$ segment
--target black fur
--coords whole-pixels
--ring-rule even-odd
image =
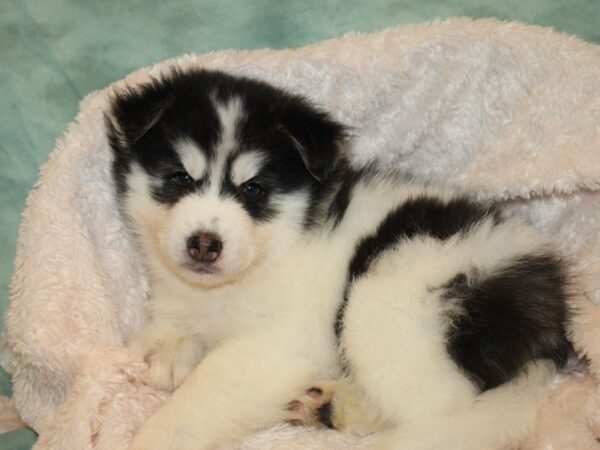
[[[550,254],[524,256],[492,274],[483,275],[475,272],[467,275],[459,274],[444,287],[446,291],[444,297],[450,301],[457,301],[463,312],[452,319],[452,325],[447,334],[447,351],[459,367],[484,391],[503,384],[516,376],[526,363],[538,359],[553,360],[559,368],[564,365],[573,347],[566,338],[565,324],[568,318],[566,302],[568,294],[568,279],[563,261]]]
[[[320,406],[316,411],[316,419],[322,424],[328,428],[335,429],[333,421],[333,408],[331,402],[327,402]]]
[[[327,214],[327,218],[333,221],[334,226],[338,225],[343,218],[350,202],[354,188],[358,182],[366,177],[370,169],[366,168],[361,170],[355,170],[348,168],[344,168],[345,172],[343,177],[341,177],[341,182],[329,206]]]
[[[215,158],[215,149],[223,129],[213,102],[226,103],[233,98],[241,100],[244,114],[235,131],[238,148],[234,149],[229,164],[237,154],[246,151],[259,151],[265,155],[266,163],[254,181],[263,187],[267,195],[258,202],[248,202],[240,195],[239,187],[227,180],[221,186],[222,194],[237,198],[256,221],[270,220],[277,212],[270,200],[272,195],[304,189],[312,193],[315,204],[325,192],[322,186],[335,164],[346,129],[303,98],[256,80],[228,75],[217,71],[199,70],[182,71],[173,70],[171,74],[115,96],[106,122],[109,139],[115,155],[113,170],[120,196],[125,192],[125,180],[134,160],[147,172],[162,182],[153,188],[153,196],[158,202],[171,205],[195,190],[202,190],[208,181],[202,180],[192,186],[179,186],[169,182],[169,176],[184,170],[174,152],[173,143],[179,139],[190,139],[204,152],[207,160]],[[318,208],[309,208],[309,214],[315,214]]]
[[[342,331],[345,311],[348,300],[349,289],[354,280],[365,274],[374,260],[383,252],[391,248],[402,239],[408,239],[418,234],[430,236],[439,239],[446,239],[458,233],[467,231],[471,226],[487,217],[492,217],[496,222],[501,220],[498,210],[493,207],[476,203],[465,198],[457,198],[445,203],[440,199],[423,196],[408,201],[388,214],[373,234],[364,238],[359,242],[349,266],[347,283],[344,298],[338,310],[335,325],[335,333],[339,340]]]

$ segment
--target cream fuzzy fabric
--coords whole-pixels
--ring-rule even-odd
[[[350,127],[355,135],[350,150],[358,165],[375,159],[423,179],[461,187],[482,196],[504,199],[552,237],[580,265],[581,273],[575,302],[580,314],[573,328],[574,343],[589,360],[589,370],[575,370],[557,379],[548,401],[541,410],[537,435],[527,446],[533,449],[593,448],[600,431],[600,199],[600,48],[548,29],[489,20],[456,19],[394,29],[370,35],[351,35],[295,50],[237,52],[229,51],[179,57],[136,72],[106,89],[89,95],[82,103],[78,115],[41,171],[39,183],[29,197],[21,225],[11,303],[6,319],[7,338],[12,354],[10,368],[14,382],[14,401],[24,420],[41,435],[35,449],[126,449],[134,431],[165,397],[140,382],[141,364],[133,361],[123,345],[124,339],[143,325],[148,282],[116,209],[110,177],[111,154],[103,131],[103,113],[112,90],[142,82],[173,65],[216,68],[265,80],[308,96]],[[376,437],[361,438],[280,425],[247,438],[237,449],[336,449],[363,448]]]

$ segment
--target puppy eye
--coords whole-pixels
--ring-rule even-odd
[[[189,186],[194,183],[194,179],[188,174],[185,172],[178,172],[169,176],[168,178],[170,182],[178,186]]]
[[[243,195],[246,199],[253,200],[259,199],[264,196],[265,192],[264,188],[259,184],[255,182],[247,182],[242,185],[240,190]]]

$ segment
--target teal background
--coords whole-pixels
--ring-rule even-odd
[[[12,274],[18,224],[27,193],[34,183],[39,165],[44,162],[67,123],[74,118],[79,100],[87,93],[103,87],[137,68],[183,53],[235,48],[241,49],[294,47],[356,31],[368,32],[398,25],[454,16],[493,17],[547,26],[576,35],[588,41],[600,43],[600,0],[438,0],[434,1],[412,0],[288,0],[284,1],[264,0],[174,0],[0,0],[0,318],[4,314],[8,301],[8,285]],[[36,436],[26,429],[0,435],[0,450],[29,449]],[[0,392],[7,394],[11,386],[5,375],[0,372]]]

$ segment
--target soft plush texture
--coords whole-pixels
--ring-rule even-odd
[[[112,90],[140,83],[173,65],[210,67],[259,78],[304,94],[352,128],[354,137],[349,149],[357,164],[378,160],[421,179],[469,190],[480,196],[503,199],[522,214],[528,215],[539,229],[553,237],[580,269],[573,306],[579,312],[573,326],[573,341],[590,364],[558,377],[546,404],[540,410],[539,428],[527,448],[591,448],[600,434],[600,397],[598,381],[600,374],[600,283],[597,276],[600,271],[600,151],[600,48],[545,29],[512,23],[459,19],[390,30],[370,35],[352,35],[295,50],[209,53],[183,56],[140,71],[84,99],[77,117],[42,170],[39,183],[29,197],[20,230],[11,302],[6,321],[15,403],[24,420],[41,435],[35,448],[125,449],[134,431],[166,396],[139,382],[143,367],[123,348],[123,340],[142,326],[148,286],[146,276],[116,209],[110,176],[110,153],[103,130],[103,113]],[[279,426],[247,438],[237,448],[361,448],[376,437],[363,438]]]
[[[574,34],[590,42],[600,43],[600,3],[596,0],[529,0],[525,2],[500,2],[496,0],[369,0],[276,0],[173,0],[165,2],[142,0],[105,0],[101,2],[74,0],[3,0],[0,5],[0,96],[3,102],[0,111],[0,303],[0,313],[3,317],[8,304],[9,285],[13,270],[19,220],[27,194],[35,182],[38,167],[46,160],[57,139],[74,116],[80,99],[89,92],[99,89],[137,69],[179,54],[227,49],[292,48],[340,36],[350,31],[371,32],[394,26],[456,16],[494,17],[546,26]],[[4,443],[0,437],[0,449],[6,450]]]

